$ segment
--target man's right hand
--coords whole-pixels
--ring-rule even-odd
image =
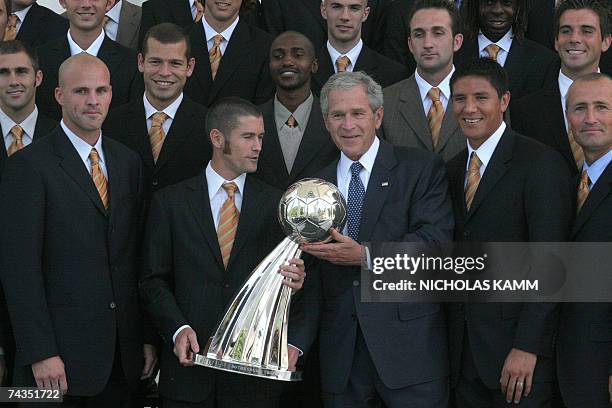
[[[183,366],[189,366],[193,365],[192,358],[193,360],[193,353],[198,353],[200,350],[195,331],[190,327],[186,327],[180,331],[176,337],[174,348],[173,350],[179,361]]]
[[[63,361],[58,355],[32,364],[32,370],[34,378],[39,389],[59,389],[64,395],[67,391],[68,387]]]

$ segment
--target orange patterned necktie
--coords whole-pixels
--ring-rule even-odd
[[[8,17],[8,21],[7,24],[5,28],[4,41],[14,40],[16,38],[17,34],[17,25],[18,19],[17,15],[13,14],[12,14]]]
[[[576,141],[574,137],[571,127],[568,131],[568,140],[577,168],[578,169],[582,169],[584,162],[584,153],[582,148]]]
[[[200,0],[195,0],[194,2],[194,6],[196,11],[194,19],[194,22],[197,23],[201,22],[202,18],[204,14],[204,6],[201,2]]]
[[[340,56],[336,61],[336,65],[338,73],[339,72],[345,72],[351,63],[350,59],[346,56]]]
[[[440,89],[436,87],[432,87],[428,92],[427,96],[428,95],[432,101],[432,104],[428,113],[427,118],[429,126],[431,133],[432,143],[434,150],[439,140],[440,132],[443,118],[445,113],[443,105],[440,99]]]
[[[486,45],[485,49],[491,59],[497,62],[497,58],[499,53],[501,49],[498,45],[495,44],[491,44],[487,46]]]
[[[293,128],[297,127],[297,122],[293,115],[290,115],[286,122],[285,123],[289,128]]]
[[[236,234],[239,216],[239,212],[235,204],[235,193],[238,188],[234,182],[230,182],[222,185],[227,194],[227,198],[221,207],[217,232],[219,244],[224,265],[227,270],[227,267]]]
[[[211,68],[212,78],[214,82],[214,80],[221,61],[222,55],[220,46],[223,40],[223,35],[218,34],[213,37],[214,44],[209,53],[209,60]]]
[[[23,142],[23,138],[24,130],[18,125],[14,125],[11,129],[9,133],[13,136],[13,141],[9,147],[7,151],[7,156],[10,156],[16,152],[24,147]]]
[[[109,205],[108,188],[108,183],[106,178],[103,173],[99,163],[99,156],[97,150],[93,147],[89,156],[91,164],[91,172],[92,178],[97,189],[105,209],[108,209]]]
[[[157,112],[152,115],[152,123],[151,127],[149,131],[149,139],[152,151],[153,158],[155,163],[156,163],[159,157],[165,138],[165,133],[163,127],[164,122],[168,119],[168,115],[163,112]]]
[[[483,164],[477,155],[476,152],[472,152],[469,165],[467,177],[467,181],[465,189],[465,194],[466,208],[469,212],[471,206],[481,178],[480,172],[480,168]]]
[[[588,175],[588,173],[585,169],[582,173],[578,188],[577,195],[577,202],[576,209],[578,213],[586,201],[586,200],[590,191],[589,186],[591,182]]]

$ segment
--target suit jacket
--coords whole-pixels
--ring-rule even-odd
[[[288,30],[297,31],[303,34],[311,40],[316,49],[323,47],[327,40],[327,23],[321,14],[320,8],[321,2],[317,0],[262,0],[261,4],[263,16],[267,31],[275,37],[281,33]],[[362,40],[370,47],[382,53],[385,39],[384,35],[387,15],[393,0],[368,0],[368,7],[370,7],[370,13],[367,20],[362,25]]]
[[[612,303],[563,303],[561,309],[561,314],[557,339],[557,375],[562,396],[567,407],[609,407],[608,378],[612,373],[612,333],[609,328],[612,320]],[[609,165],[592,188],[582,208],[578,213],[571,234],[571,240],[578,242],[612,242],[612,165]]]
[[[24,42],[33,47],[37,47],[50,41],[65,36],[69,28],[69,24],[68,20],[62,17],[53,11],[36,3],[33,3],[24,20],[17,34],[16,39]]]
[[[143,365],[143,324],[137,290],[137,276],[141,205],[141,166],[137,155],[118,143],[108,139],[102,141],[108,175],[110,207],[105,209],[91,177],[65,133],[59,127],[44,138],[12,156],[7,162],[0,190],[0,216],[3,227],[0,233],[0,277],[5,288],[9,310],[17,344],[15,386],[33,386],[31,364],[59,354],[64,363],[70,395],[91,396],[100,393],[107,384],[118,347],[124,375],[130,385],[137,384]]]
[[[106,64],[110,72],[113,91],[113,96],[110,108],[118,107],[128,102],[132,91],[140,91],[141,77],[137,68],[137,60],[135,52],[105,37],[98,54],[99,58]],[[54,91],[58,84],[58,71],[61,64],[71,56],[67,36],[52,41],[37,49],[39,57],[41,69],[44,75],[43,80],[37,91],[37,105],[42,113],[56,120],[61,119],[61,108],[54,98]]]
[[[157,163],[154,162],[146,123],[146,117],[143,100],[135,100],[112,111],[108,116],[103,126],[104,134],[117,140],[138,153],[143,163],[144,190],[145,201],[148,203],[152,193],[164,187],[194,176],[202,171],[211,156],[211,148],[205,128],[206,108],[192,101],[185,95],[165,139]]]
[[[259,107],[263,114],[266,131],[256,173],[254,175],[270,185],[284,191],[290,185],[303,178],[312,177],[324,167],[338,157],[339,152],[326,129],[323,119],[318,98],[314,97],[311,113],[302,138],[294,164],[290,172],[287,171],[276,125],[274,107],[274,98]]]
[[[138,38],[141,21],[142,9],[141,7],[133,4],[126,0],[124,0],[120,9],[119,24],[116,40],[116,42],[124,46],[124,47],[136,50],[138,46]]]
[[[466,166],[468,158],[467,148],[447,163],[455,216],[455,241],[496,242],[564,241],[568,239],[574,211],[575,187],[560,155],[553,150],[507,128],[497,146],[480,182],[469,211],[466,212],[464,193]],[[539,355],[533,381],[552,381],[554,369],[552,355],[557,313],[556,305],[552,303],[471,303],[466,305],[454,304],[449,305],[449,333],[451,356],[452,384],[456,385],[461,368],[464,331],[466,326],[474,362],[479,377],[490,389],[499,389],[499,380],[505,358],[513,347]]]
[[[204,29],[202,24],[193,25],[190,31],[192,51],[197,61],[193,75],[189,78],[185,87],[185,93],[191,97],[194,101],[206,106],[209,106],[222,97],[233,96],[241,97],[259,105],[271,98],[274,93],[274,88],[269,71],[269,50],[272,40],[268,34],[239,20],[221,60],[214,82],[212,78],[208,49],[206,43]]]
[[[194,402],[204,400],[214,389],[218,371],[209,369],[182,367],[172,351],[173,335],[178,328],[187,324],[194,329],[203,348],[223,316],[226,308],[256,265],[282,240],[283,236],[276,219],[276,210],[282,193],[248,174],[245,182],[241,212],[235,239],[227,269],[224,268],[210,205],[205,171],[196,176],[161,190],[154,195],[149,214],[144,244],[144,266],[140,284],[140,289],[144,304],[166,345],[161,351],[159,393],[167,398]],[[273,387],[272,382],[254,383],[252,378],[245,376],[233,376],[236,383],[236,395],[244,396],[246,407],[250,398],[266,398],[266,387]],[[259,389],[254,384],[260,384]]]
[[[556,52],[554,46],[555,35],[554,30],[554,22],[555,0],[538,0],[536,1],[532,1],[528,14],[528,21],[527,30],[525,34],[526,37],[550,49],[551,51]]]
[[[363,71],[370,76],[384,88],[400,81],[408,77],[408,72],[404,66],[376,52],[368,47],[364,44],[355,64],[353,72]],[[334,66],[336,61],[332,61],[326,46],[320,49],[317,59],[319,63],[318,71],[313,76],[311,85],[313,93],[318,96],[323,86],[327,81],[335,72]]]
[[[538,90],[548,83],[548,81],[558,73],[558,58],[555,53],[535,42],[525,38],[523,41],[513,40],[504,67],[507,73],[512,100],[518,100],[524,96],[532,93]],[[472,59],[479,58],[478,43],[478,39],[470,39],[469,37],[464,39],[463,45],[455,54],[456,65],[461,65]]]
[[[391,144],[401,146],[415,147],[438,153],[446,162],[466,147],[466,140],[451,110],[450,101],[443,119],[438,142],[434,150],[426,114],[423,109],[419,90],[414,74],[411,77],[396,84],[384,89],[385,111],[381,135]]]
[[[396,389],[441,378],[448,375],[448,355],[446,330],[442,308],[439,303],[386,303],[360,302],[360,267],[340,266],[317,260],[317,265],[310,270],[297,309],[304,309],[310,320],[289,326],[292,343],[304,351],[308,350],[319,328],[321,379],[323,392],[338,393],[345,391],[352,365],[357,333],[360,329],[379,377],[386,387]],[[442,160],[432,153],[417,149],[394,147],[381,140],[363,203],[359,235],[359,242],[410,242],[414,241],[436,243],[452,240],[453,219],[446,174]],[[321,171],[320,177],[337,185],[337,160]]]

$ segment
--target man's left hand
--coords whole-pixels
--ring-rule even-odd
[[[509,404],[513,402],[518,404],[523,396],[527,397],[531,391],[533,375],[537,360],[537,355],[519,349],[513,348],[507,356],[502,370],[500,380],[502,393],[506,395],[506,400]]]
[[[140,379],[145,379],[150,377],[153,373],[155,367],[157,363],[157,357],[156,350],[154,346],[149,344],[144,344],[143,347],[144,360],[144,364]]]
[[[296,366],[299,355],[299,350],[295,347],[291,345],[288,345],[288,370],[293,372],[296,371]]]
[[[335,229],[331,229],[331,236],[336,242],[324,244],[320,243],[306,244],[302,244],[301,248],[305,252],[320,259],[322,259],[337,265],[354,266],[360,266],[364,255],[364,247],[349,237],[342,234]]]
[[[306,274],[305,271],[304,261],[299,258],[294,258],[287,261],[287,263],[280,266],[279,273],[285,277],[283,284],[291,288],[295,291],[297,291],[302,288]]]

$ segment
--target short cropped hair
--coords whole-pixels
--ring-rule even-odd
[[[479,58],[470,61],[463,65],[457,67],[450,80],[451,96],[453,92],[454,84],[461,78],[473,76],[484,78],[491,84],[496,91],[500,99],[508,90],[509,92],[508,77],[503,67],[493,60],[489,58]]]
[[[322,112],[326,116],[328,112],[328,98],[330,93],[335,90],[346,90],[361,86],[366,92],[372,112],[376,112],[379,108],[383,106],[383,91],[380,85],[364,72],[342,72],[332,75],[322,88],[320,96],[320,101]]]
[[[40,69],[38,56],[36,51],[34,48],[23,42],[18,40],[13,40],[11,41],[0,42],[0,56],[5,55],[16,54],[22,52],[26,54],[29,58],[35,72]]]
[[[186,46],[186,58],[189,60],[192,56],[190,40],[184,29],[173,23],[161,23],[150,28],[146,33],[144,37],[141,49],[142,56],[146,56],[148,49],[148,41],[150,37],[163,44],[175,44],[185,42]]]
[[[610,6],[601,0],[564,0],[559,4],[555,10],[554,22],[555,38],[558,38],[560,26],[560,19],[563,13],[569,10],[578,10],[587,9],[593,11],[599,18],[602,39],[611,34],[610,19],[611,21],[611,13]]]
[[[461,17],[457,8],[454,3],[454,2],[446,0],[416,0],[410,9],[406,18],[406,26],[408,29],[408,36],[410,39],[412,30],[410,24],[410,23],[415,14],[419,11],[425,9],[439,9],[446,10],[449,14],[451,19],[452,31],[453,36],[461,33],[462,29]]]
[[[206,116],[206,133],[208,137],[213,129],[219,130],[227,138],[238,125],[238,120],[243,117],[262,117],[262,112],[252,103],[244,99],[237,97],[225,97],[214,103],[209,109]]]

